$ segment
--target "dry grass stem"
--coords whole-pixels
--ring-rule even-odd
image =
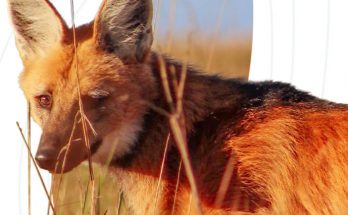
[[[88,183],[86,187],[85,196],[84,194],[83,208],[82,209],[84,215],[85,211],[85,210],[87,206],[87,201],[90,184],[90,181],[88,181]]]
[[[165,62],[162,56],[158,56],[158,58],[160,66],[160,73],[162,84],[164,91],[165,97],[169,106],[170,112],[170,114],[173,114],[175,111],[173,99],[170,89],[169,82],[167,74],[167,71]]]
[[[187,73],[187,65],[186,60],[182,68],[181,74],[180,81],[178,85],[177,96],[177,110],[180,115],[183,114],[183,101],[184,89],[186,81]]]
[[[170,0],[170,7],[171,9],[169,15],[169,27],[167,33],[167,41],[166,52],[170,52],[172,48],[173,41],[173,37],[174,37],[173,33],[175,29],[175,25],[176,11],[176,6],[177,0]]]
[[[53,199],[53,188],[54,180],[54,176],[52,173],[51,178],[51,184],[49,192],[49,195],[52,202],[54,202]],[[47,213],[45,214],[49,215],[50,213],[50,205],[48,201],[47,209]]]
[[[218,15],[217,21],[215,26],[216,26],[213,36],[210,48],[208,59],[206,66],[206,71],[210,71],[213,58],[215,51],[216,46],[216,42],[218,38],[219,32],[221,28],[222,20],[226,6],[227,0],[223,0],[221,3],[220,7],[220,11]]]
[[[22,129],[19,124],[20,123],[16,122],[17,126],[22,137],[23,141],[25,144],[29,153],[30,158],[33,163],[40,180],[41,184],[43,187],[47,197],[50,205],[53,212],[54,214],[54,206],[50,198],[50,196],[46,187],[44,183],[44,181],[37,165],[33,156],[31,152],[28,144],[23,133]]]
[[[193,195],[191,192],[188,204],[188,208],[186,212],[186,215],[190,215],[191,213],[192,201]]]
[[[230,157],[228,161],[225,169],[224,174],[221,181],[217,194],[214,204],[214,205],[216,208],[220,208],[222,205],[224,199],[228,190],[229,185],[232,177],[233,176],[233,172],[235,165],[235,159],[232,155],[232,157]]]
[[[181,172],[182,164],[182,160],[180,160],[180,162],[178,170],[176,185],[175,190],[173,202],[172,208],[171,215],[174,215],[175,211],[176,202],[177,198],[178,189],[179,189],[180,180]]]
[[[170,132],[167,137],[167,138],[164,151],[161,165],[159,177],[157,186],[156,191],[154,206],[154,210],[153,213],[154,215],[157,214],[157,205],[160,191],[162,182],[162,178],[165,164],[167,152],[170,140]]]
[[[92,187],[91,189],[92,195],[91,193],[92,202],[91,213],[92,215],[96,214],[96,205],[95,188],[95,184],[93,168],[91,157],[90,142],[89,144],[88,132],[86,122],[87,117],[84,113],[83,103],[81,97],[80,83],[78,66],[79,64],[77,50],[76,30],[75,25],[74,0],[70,0],[71,17],[73,33],[74,52],[75,56],[75,69],[77,81],[77,86],[79,101],[79,106],[81,117],[81,121],[85,143],[88,150],[88,161],[90,178]],[[91,129],[94,130],[92,126],[89,122],[88,120],[87,120],[89,124],[88,124]]]
[[[119,197],[118,204],[117,208],[116,215],[122,215],[120,214],[122,205],[123,193],[121,192],[119,192]]]
[[[78,185],[80,196],[80,201],[79,201],[81,205],[80,207],[81,209],[81,214],[83,214],[84,210],[85,202],[82,200],[84,200],[86,195],[88,194],[86,193],[84,193],[84,192],[80,176],[81,172],[78,168],[76,172],[77,173],[75,173]]]
[[[27,103],[27,141],[29,149],[28,152],[27,159],[28,165],[27,167],[28,171],[27,175],[28,183],[28,215],[31,215],[31,160],[30,156],[31,146],[31,108],[29,100]]]
[[[170,109],[169,123],[171,128],[174,139],[179,149],[183,162],[188,180],[192,191],[197,209],[199,214],[203,214],[203,213],[199,197],[199,195],[192,168],[188,153],[186,138],[186,131],[183,113],[178,111],[175,107],[169,85],[169,81],[167,76],[167,72],[166,65],[163,58],[160,55],[158,58],[160,66],[160,74],[165,96]],[[178,96],[179,91],[174,93]],[[180,85],[185,83],[179,83]]]
[[[74,120],[73,127],[70,134],[68,143],[61,149],[58,155],[55,167],[55,171],[53,172],[57,172],[58,168],[59,162],[58,162],[61,156],[64,156],[63,161],[61,168],[61,173],[59,174],[55,174],[53,178],[55,182],[58,175],[59,177],[57,186],[56,183],[52,183],[51,187],[52,186],[55,186],[54,190],[53,188],[54,195],[56,198],[56,204],[59,204],[59,201],[61,186],[63,178],[63,171],[65,167],[67,156],[69,152],[70,147],[72,142],[73,135],[76,129],[76,125],[78,120],[77,121],[79,114],[78,112],[75,116]]]

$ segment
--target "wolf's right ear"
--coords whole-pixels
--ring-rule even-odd
[[[63,39],[63,35],[67,28],[66,24],[51,3],[47,0],[8,0],[9,10],[10,14],[15,30],[16,44],[23,61],[30,57],[44,54],[46,49],[50,47],[51,45],[59,42]]]
[[[115,53],[119,58],[125,62],[141,62],[149,51],[151,47],[153,38],[152,27],[152,12],[153,14],[152,0],[104,0],[103,3],[95,20],[94,27],[94,36],[97,46],[108,52]]]

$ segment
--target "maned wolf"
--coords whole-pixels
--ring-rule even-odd
[[[68,172],[86,159],[90,153],[94,162],[104,164],[112,151],[110,169],[116,177],[128,203],[136,214],[148,214],[154,212],[154,201],[164,149],[168,138],[169,142],[161,186],[161,192],[157,206],[157,214],[170,214],[173,207],[176,214],[186,214],[191,190],[184,170],[180,178],[178,192],[175,191],[180,159],[180,154],[165,112],[172,112],[168,97],[168,88],[175,107],[182,99],[175,96],[179,80],[184,80],[183,75],[187,74],[182,101],[188,150],[204,214],[228,214],[232,212],[264,214],[348,214],[348,107],[319,99],[298,90],[287,84],[270,82],[254,83],[205,75],[189,67],[186,73],[183,65],[151,50],[153,36],[152,27],[152,4],[150,0],[104,0],[95,20],[76,29],[76,35],[66,24],[48,0],[9,0],[10,12],[15,29],[17,46],[24,65],[24,71],[20,78],[20,84],[32,107],[33,117],[43,130],[36,158],[38,165],[51,172]],[[215,204],[222,178],[227,178],[226,194],[219,204]],[[228,166],[232,169],[231,177],[222,177]],[[85,121],[89,135],[85,138],[85,131],[81,125]],[[192,207],[192,214],[197,214],[198,208]],[[84,113],[87,120],[80,120]],[[66,163],[62,165],[65,155]]]

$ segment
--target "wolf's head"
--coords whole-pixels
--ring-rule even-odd
[[[86,159],[89,151],[88,142],[92,153],[101,151],[106,152],[111,152],[114,146],[116,156],[121,156],[129,150],[141,125],[141,119],[146,109],[146,104],[154,95],[153,87],[154,83],[149,66],[145,63],[152,44],[152,5],[151,0],[104,0],[100,9],[94,21],[78,28],[73,32],[66,24],[50,2],[46,0],[9,0],[10,12],[15,29],[16,43],[24,66],[24,70],[20,78],[20,84],[30,104],[34,120],[41,126],[43,130],[36,158],[39,166],[53,172],[65,172],[70,170]]]

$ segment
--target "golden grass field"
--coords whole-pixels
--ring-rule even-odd
[[[188,60],[189,64],[193,65],[204,71],[206,71],[211,74],[217,74],[228,77],[248,78],[251,55],[251,41],[250,39],[226,41],[223,40],[211,42],[207,39],[196,39],[189,43],[181,40],[173,41],[171,46],[165,45],[159,45],[160,49],[164,49],[165,53],[174,58],[183,61]]]
[[[246,78],[248,77],[251,54],[251,43],[249,40],[238,42],[217,42],[213,45],[203,40],[196,40],[189,45],[182,42],[175,42],[175,49],[164,45],[157,45],[158,49],[165,50],[167,49],[166,53],[176,59],[185,61],[187,59],[189,63],[196,66],[204,71],[208,68],[209,73],[230,77]],[[56,175],[52,187],[52,191],[56,214],[66,215],[75,214],[91,214],[91,186],[89,178],[89,174],[86,162],[72,171],[62,176],[62,180],[58,192],[56,188],[58,187],[60,176]],[[103,167],[94,167],[96,204],[95,203],[97,214],[132,214],[122,200],[120,203],[120,194],[117,188],[117,184],[111,175],[108,174],[107,168]]]

